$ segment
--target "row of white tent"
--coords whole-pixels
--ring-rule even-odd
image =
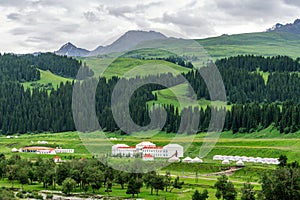
[[[196,157],[193,159],[189,157],[184,158],[182,161],[184,163],[203,163],[203,160],[197,157]],[[175,156],[172,157],[167,161],[172,162],[180,162],[180,158],[179,158]]]
[[[222,164],[229,164],[231,160],[232,161],[239,161],[253,163],[271,164],[278,165],[279,163],[278,159],[276,158],[266,158],[256,157],[238,156],[233,156],[219,155],[215,155],[213,158],[213,160],[218,160],[223,161]]]

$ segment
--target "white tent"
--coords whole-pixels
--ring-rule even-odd
[[[213,160],[223,160],[223,156],[219,155],[215,155],[213,158]]]
[[[241,160],[245,162],[246,161],[247,163],[248,157],[247,156],[243,156],[242,155]]]
[[[194,158],[194,160],[193,158],[191,162],[194,163],[203,163],[203,160],[197,157]]]
[[[187,157],[183,159],[182,162],[187,163],[193,162],[191,161],[193,160],[189,157]]]
[[[13,149],[10,151],[15,152],[19,152],[19,150],[15,148],[11,148]]]
[[[231,161],[235,161],[235,160],[234,156],[228,156],[228,160]]]
[[[226,159],[222,161],[222,164],[230,164],[230,161]]]
[[[239,166],[244,166],[244,162],[241,160],[240,160],[236,162],[236,165]]]
[[[172,163],[175,162],[180,162],[180,159],[178,157],[174,156],[170,158],[169,158],[168,162]]]
[[[237,161],[241,160],[241,157],[239,156],[234,156],[235,161]]]

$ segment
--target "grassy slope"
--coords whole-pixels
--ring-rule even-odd
[[[56,88],[62,82],[72,81],[72,79],[62,77],[54,74],[49,71],[39,70],[41,75],[41,79],[37,81],[34,81],[37,83],[43,84],[45,85],[49,83],[52,83],[53,87]],[[30,84],[34,82],[25,82],[23,85],[26,88],[31,88]]]
[[[283,33],[274,33],[270,32],[268,33],[252,33],[233,35],[230,36],[226,35],[218,37],[197,40],[208,52],[214,59],[219,58],[233,56],[241,54],[250,54],[267,56],[280,55],[287,55],[295,58],[299,57],[300,53],[299,42],[300,44],[300,36],[295,34]]]
[[[157,101],[152,101],[148,102],[148,105],[152,105],[153,103],[162,105],[165,104],[174,105],[174,106],[182,109],[182,108],[190,106],[193,106],[193,103],[192,103],[187,95],[188,91],[188,86],[185,84],[181,84],[170,88],[157,91],[153,92],[157,94]],[[199,99],[198,102],[199,107],[203,108],[204,109],[208,106],[214,106],[220,108],[222,107],[230,110],[231,106],[230,105],[226,105],[226,102],[222,102],[218,101],[212,102],[208,100],[204,99]],[[179,99],[176,98],[176,95],[178,95]],[[179,101],[183,103],[180,105]]]
[[[154,75],[172,72],[172,70],[175,70],[177,74],[184,72],[188,72],[190,70],[188,69],[172,63],[160,60],[142,60],[131,58],[120,58],[116,60],[106,69],[106,65],[101,62],[105,62],[100,58],[87,58],[83,61],[94,71],[96,76],[104,76],[109,79],[113,76],[117,76],[122,77],[127,71],[130,74],[126,77],[144,76],[154,74]]]

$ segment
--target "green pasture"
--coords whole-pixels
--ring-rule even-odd
[[[64,83],[68,81],[72,81],[72,79],[68,78],[66,78],[56,75],[49,71],[40,70],[39,68],[40,74],[40,80],[36,81],[22,83],[22,84],[24,87],[25,88],[33,88],[32,85],[33,83],[37,83],[42,85],[46,85],[50,83],[51,83],[54,88],[56,89],[60,84],[62,82]]]

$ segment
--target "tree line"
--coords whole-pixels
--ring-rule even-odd
[[[121,129],[114,120],[111,108],[111,97],[114,87],[121,79],[114,77],[108,81],[104,78],[96,79],[89,79],[89,81],[61,83],[58,89],[51,89],[50,94],[47,90],[39,89],[26,89],[21,85],[17,83],[4,83],[0,84],[0,113],[0,129],[3,134],[35,132],[54,132],[75,131],[76,129],[82,131],[92,131],[98,129],[88,117],[92,111],[87,109],[83,109],[75,115],[80,119],[79,124],[75,127],[72,109],[72,96],[73,88],[78,88],[80,98],[75,107],[84,107],[94,102],[87,102],[86,94],[93,95],[93,85],[97,85],[96,90],[95,101],[96,115],[101,126],[106,131],[116,131]],[[157,96],[151,91],[163,89],[164,86],[153,84],[148,84],[136,90],[129,102],[130,117],[126,115],[122,112],[118,112],[116,116],[124,121],[122,129],[126,129],[128,133],[132,132],[129,125],[125,123],[127,118],[131,117],[135,123],[141,126],[148,125],[152,119],[157,120],[152,129],[156,129],[155,125],[159,124],[166,109],[167,119],[165,124],[163,124],[163,130],[167,132],[176,132],[193,134],[199,132],[207,131],[211,118],[211,112],[226,108],[220,107],[208,106],[207,108],[197,107],[178,108],[173,105],[147,106],[148,101],[156,100]],[[285,133],[294,132],[298,130],[300,126],[300,104],[290,100],[279,103],[258,103],[236,104],[232,105],[231,109],[225,110],[226,114],[224,130],[231,130],[234,132],[252,132],[266,128],[271,125]],[[147,77],[154,80],[158,78],[163,80],[165,85],[176,85],[179,83],[178,79],[170,74],[162,74],[164,75],[151,76]],[[138,77],[127,80],[123,79],[126,83],[120,91],[126,91],[126,85],[132,85],[137,82],[145,81],[146,77]],[[115,106],[126,107],[125,100],[120,99],[120,102]],[[200,116],[199,124],[194,124],[197,116]],[[180,128],[180,124],[183,124],[184,129]]]
[[[7,54],[0,54],[0,82],[15,81],[22,82],[35,81],[40,80],[40,73],[38,69],[44,70],[48,70],[55,74],[65,77],[75,78],[79,70],[82,65],[82,62],[77,60],[73,58],[70,58],[66,56],[59,56],[52,53],[42,53],[37,55],[27,54],[23,55]],[[85,74],[92,76],[93,72],[84,65],[81,70],[84,70]]]
[[[209,106],[205,108],[199,107],[178,108],[173,105],[148,106],[147,102],[157,100],[157,96],[153,91],[159,90],[185,83],[182,79],[171,74],[161,74],[127,79],[121,79],[115,76],[108,80],[104,78],[91,78],[81,81],[61,83],[58,89],[51,89],[49,93],[46,89],[36,88],[31,90],[27,89],[17,82],[0,82],[0,129],[3,134],[35,132],[59,132],[79,130],[84,131],[92,131],[98,128],[87,116],[94,111],[81,109],[76,115],[80,124],[75,127],[72,109],[72,97],[74,88],[77,88],[78,102],[73,107],[78,108],[95,103],[96,115],[101,126],[106,131],[115,131],[120,130],[112,114],[111,96],[116,84],[121,81],[121,89],[117,94],[119,101],[115,108],[123,108],[129,106],[130,116],[120,111],[116,116],[123,121],[122,128],[129,133],[134,131],[126,120],[131,117],[135,123],[141,126],[146,126],[151,122],[151,118],[156,121],[151,129],[156,129],[161,121],[165,109],[167,114],[167,119],[162,129],[167,132],[176,132],[193,134],[199,132],[207,131],[211,116],[211,112],[226,108]],[[224,80],[230,102],[234,102],[231,109],[225,111],[226,115],[224,130],[230,130],[234,132],[253,132],[272,125],[283,133],[296,132],[300,127],[299,104],[300,92],[298,75],[290,72],[275,72],[270,74],[266,85],[260,74],[241,68],[227,66],[219,68]],[[209,99],[209,94],[203,79],[197,71],[192,71],[184,75],[196,92],[198,99],[202,98]],[[162,85],[154,84],[147,84],[137,89],[131,97],[129,103],[125,105],[126,99],[122,99],[122,93],[129,93],[131,86],[148,82],[155,82],[160,79]],[[13,55],[2,55],[12,62],[21,62],[21,57]],[[95,102],[89,102],[94,96],[86,97],[86,95],[92,95],[95,91]],[[200,123],[195,125],[196,117],[200,115]],[[287,57],[276,57],[275,60],[283,59]],[[255,56],[253,56],[250,63],[254,63]],[[184,124],[184,129],[180,128],[180,124]],[[34,59],[34,55],[26,55]],[[53,56],[51,53],[44,56]],[[89,76],[89,72],[84,75]],[[258,60],[263,59],[259,56]]]
[[[132,173],[116,170],[107,165],[97,159],[73,159],[57,164],[51,159],[38,157],[36,162],[32,162],[25,158],[21,158],[17,153],[7,159],[4,154],[0,154],[0,179],[8,178],[12,189],[17,182],[23,185],[42,184],[42,188],[56,190],[59,185],[63,193],[69,196],[72,192],[81,191],[87,193],[98,193],[101,189],[109,195],[115,187],[121,187],[119,188],[132,197],[138,197],[142,187],[148,188],[151,195],[158,195],[160,191],[171,192],[175,189],[183,189],[184,183],[178,176],[174,178],[168,170],[163,175],[153,171],[146,173]],[[255,190],[252,184],[248,182],[244,183],[240,191],[241,195],[241,200],[262,200],[266,199],[271,200],[287,200],[300,198],[300,168],[298,162],[287,163],[288,159],[284,154],[279,157],[280,163],[276,169],[260,174],[261,190]],[[231,200],[236,200],[239,192],[226,175],[222,175],[217,180],[213,187],[216,191],[214,196],[218,199]],[[206,200],[209,196],[208,190],[204,189],[201,193],[197,189],[192,196],[192,200]],[[12,200],[15,196],[6,191],[1,191],[1,195],[9,196]],[[21,192],[16,194],[20,199],[25,197]],[[32,198],[43,199],[38,195]]]
[[[181,189],[185,183],[177,177],[172,178],[170,172],[166,172],[163,176],[154,171],[143,174],[144,173],[132,173],[116,170],[107,165],[105,165],[97,159],[75,159],[57,164],[51,159],[49,159],[38,157],[35,163],[27,159],[23,158],[16,154],[7,159],[4,154],[0,154],[0,175],[1,179],[7,178],[11,184],[11,188],[14,188],[16,181],[22,185],[32,185],[38,183],[42,184],[42,188],[57,190],[57,186],[61,186],[62,192],[69,196],[71,192],[79,191],[95,193],[102,189],[109,194],[111,193],[113,184],[118,185],[125,193],[130,195],[133,197],[139,194],[142,187],[149,188],[150,195],[158,195],[159,191],[172,192],[173,189]]]
[[[226,91],[227,99],[229,103],[238,103],[243,104],[253,102],[267,102],[269,103],[277,101],[293,100],[298,103],[300,102],[300,90],[297,86],[300,84],[300,80],[299,76],[300,66],[299,62],[286,56],[266,57],[249,55],[247,56],[240,56],[221,59],[216,61],[216,65],[218,68],[222,77]],[[189,82],[196,93],[198,98],[210,99],[206,84],[198,71],[193,70],[184,75]],[[258,69],[269,73],[266,82],[260,72],[257,72]]]

